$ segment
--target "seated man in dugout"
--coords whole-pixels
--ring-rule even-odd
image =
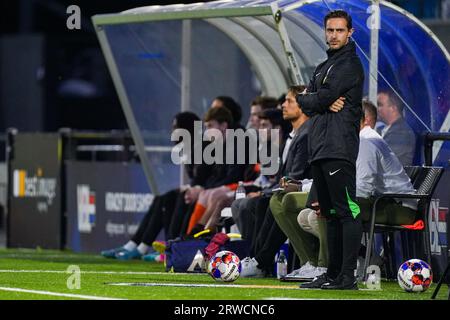
[[[378,129],[378,132],[387,143],[392,151],[399,159],[403,166],[412,165],[414,157],[416,145],[416,137],[414,132],[405,119],[403,115],[404,111],[403,107],[403,103],[393,91],[379,91],[377,100],[379,120],[380,120],[386,125],[382,128]]]
[[[283,118],[291,123],[292,129],[284,146],[280,162],[281,166],[278,172],[276,181],[280,181],[280,185],[275,185],[268,189],[263,191],[261,195],[250,199],[246,202],[246,206],[239,205],[238,209],[234,202],[232,206],[233,217],[238,216],[242,219],[244,214],[252,217],[246,221],[253,223],[253,229],[251,243],[250,256],[242,260],[242,268],[241,277],[261,277],[272,274],[274,258],[280,247],[287,240],[286,236],[274,219],[275,213],[271,211],[272,207],[270,205],[274,196],[281,201],[285,195],[292,191],[299,191],[299,185],[287,183],[290,181],[300,181],[310,177],[310,173],[308,159],[308,134],[310,127],[309,117],[303,113],[301,107],[295,100],[295,96],[304,90],[305,86],[291,86],[289,89],[282,107]],[[234,212],[233,208],[239,210],[238,215]]]
[[[361,209],[363,221],[369,221],[370,214],[373,203],[371,196],[386,193],[414,193],[415,191],[409,178],[405,171],[403,166],[399,159],[384,139],[373,129],[377,120],[377,110],[375,106],[367,101],[363,101],[364,120],[361,124],[360,139],[360,147],[357,162],[357,198]],[[376,223],[392,225],[407,225],[413,223],[416,217],[417,203],[417,199],[405,199],[391,200],[387,199],[379,202],[376,218]]]
[[[252,188],[245,186],[246,198],[235,199],[232,203],[231,209],[233,220],[236,224],[241,234],[243,239],[250,240],[254,238],[255,223],[256,223],[254,215],[252,213],[255,209],[258,202],[257,199],[261,197],[263,193],[271,189],[279,182],[279,178],[278,174],[265,175],[261,172],[260,176],[253,182],[252,186],[258,187],[258,189]],[[281,110],[277,109],[270,109],[262,111],[259,115],[259,121],[260,125],[259,134],[260,147],[267,145],[268,154],[278,156],[283,149],[288,135],[292,130],[292,124],[283,118],[283,114]],[[277,137],[273,137],[273,129],[280,130]],[[277,160],[277,173],[280,165]],[[261,167],[266,166],[262,163]]]
[[[259,113],[258,118],[259,131],[258,134],[260,142],[259,147],[267,146],[268,152],[272,153],[272,148],[276,151],[280,150],[280,147],[283,142],[283,136],[291,130],[291,124],[283,119],[282,111],[274,108],[264,110]],[[230,206],[235,200],[235,191],[219,194],[215,199],[215,209],[206,211],[198,223],[206,228],[216,232],[218,226],[222,209]],[[245,192],[249,191],[248,198],[240,199],[242,202],[253,197],[259,196],[262,189],[267,188],[275,184],[276,175],[265,175],[263,170],[258,169],[259,174],[254,181],[244,181]],[[238,226],[244,227],[241,231],[242,237],[248,238],[248,228],[242,224],[237,215],[234,215],[235,221]],[[262,169],[275,164],[270,163],[259,163],[254,166]],[[280,130],[276,136],[273,130]],[[245,221],[251,217],[243,217]],[[251,223],[252,227],[255,224]]]
[[[215,153],[216,148],[224,148],[221,156],[223,156],[221,163],[214,163],[211,172],[208,187],[196,186],[189,188],[185,194],[185,203],[195,203],[194,211],[189,218],[186,233],[188,235],[193,235],[205,229],[205,222],[201,220],[203,216],[210,217],[215,211],[220,210],[217,206],[230,197],[229,194],[233,194],[237,187],[238,181],[246,181],[254,179],[257,173],[249,171],[248,157],[245,158],[245,163],[242,164],[237,161],[237,147],[234,151],[234,164],[227,163],[226,147],[226,143],[228,136],[226,132],[232,122],[232,117],[230,112],[225,108],[218,108],[212,107],[206,114],[204,118],[205,129],[215,129],[209,130],[205,133],[212,135],[207,138],[212,141],[207,147]],[[221,135],[220,139],[214,135]],[[230,135],[229,139],[234,139]]]
[[[182,186],[155,197],[147,213],[140,223],[139,227],[133,236],[122,246],[115,248],[101,251],[101,253],[104,257],[122,260],[141,259],[148,261],[152,261],[163,262],[165,245],[162,241],[155,241],[162,228],[167,239],[177,238],[181,233],[183,217],[185,213],[189,208],[184,202],[185,186]],[[204,163],[194,164],[192,153],[189,163],[183,164],[191,185],[198,185],[206,187],[211,176],[211,171],[212,165],[207,165]],[[195,121],[200,121],[200,118],[195,114],[191,112],[182,112],[175,115],[172,126],[173,131],[180,129],[187,130],[192,137],[194,135],[195,127]],[[180,147],[186,143],[180,139],[175,141],[176,146]],[[191,149],[193,149],[193,141],[191,141]],[[155,252],[151,251],[152,246]]]
[[[246,127],[248,129],[253,129],[257,130],[260,129],[260,115],[263,111],[271,109],[276,109],[278,102],[274,97],[264,96],[258,96],[254,98],[250,105],[250,115]]]

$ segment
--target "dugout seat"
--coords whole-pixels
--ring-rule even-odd
[[[368,238],[366,254],[364,265],[365,280],[367,277],[367,271],[373,250],[375,233],[392,234],[396,231],[419,232],[423,233],[424,248],[427,261],[431,264],[431,254],[428,224],[428,211],[432,195],[444,171],[443,167],[422,166],[424,167],[412,167],[405,169],[410,176],[416,192],[412,194],[383,194],[374,198],[369,224],[365,226]],[[410,226],[398,225],[387,225],[375,223],[377,205],[381,199],[418,199],[418,208],[416,214],[416,220],[414,224]]]

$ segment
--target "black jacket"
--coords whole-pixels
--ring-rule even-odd
[[[206,184],[211,174],[213,168],[213,164],[206,164],[202,158],[202,163],[195,163],[195,159],[194,155],[195,151],[195,146],[192,141],[191,147],[190,160],[190,164],[184,164],[184,168],[186,173],[189,180],[189,184],[192,186],[197,186],[195,185],[203,186]],[[207,142],[202,142],[202,152],[208,144]]]
[[[361,62],[356,53],[356,45],[351,39],[348,44],[337,50],[327,50],[328,59],[319,65],[316,69],[308,87],[306,94],[297,96],[297,101],[304,113],[311,117],[311,130],[309,136],[309,145],[311,161],[330,158],[346,160],[355,165],[359,147],[359,126],[362,113],[361,101],[363,93],[364,73]],[[341,96],[346,97],[344,108],[337,113],[329,111],[329,106]]]
[[[223,146],[223,156],[222,163],[215,163],[210,166],[212,166],[209,171],[209,176],[206,181],[204,185],[205,189],[214,188],[229,184],[236,183],[240,181],[246,181],[246,172],[249,166],[253,167],[255,165],[249,163],[249,151],[248,140],[245,150],[238,150],[237,143],[235,140],[233,150],[228,150],[226,141],[224,141]],[[234,164],[227,164],[227,152],[231,151],[234,153]],[[242,152],[245,152],[244,159],[245,159],[244,164],[238,163],[238,155],[241,155]],[[212,145],[216,143],[212,142],[208,145],[212,147]]]
[[[200,164],[186,164],[185,167],[186,172],[189,179],[189,184],[192,186],[201,185],[199,186],[204,186],[207,182],[208,179],[211,174],[212,169],[214,165],[209,165],[202,163]]]
[[[281,177],[286,176],[293,179],[298,180],[302,180],[311,177],[310,170],[309,161],[308,163],[309,156],[308,149],[308,139],[311,128],[311,121],[307,120],[298,130],[291,143],[286,159],[285,163],[281,166],[278,177],[277,183]]]
[[[246,168],[246,164],[214,164],[212,169],[211,174],[204,185],[206,189],[214,188],[233,183],[236,183],[240,181],[244,181],[244,176]]]
[[[270,196],[273,194],[272,189],[279,187],[279,180],[285,176],[296,180],[311,179],[311,173],[309,160],[308,143],[309,133],[311,129],[311,121],[307,120],[298,130],[291,143],[285,162],[281,165],[275,178],[274,184],[262,191],[265,196]],[[280,152],[280,163],[281,159],[284,147]]]
[[[413,131],[403,118],[399,118],[398,120],[391,124],[391,126],[385,134],[383,138],[397,157],[398,157],[403,166],[409,166],[413,164],[413,160],[415,152],[416,144],[416,137]],[[381,134],[381,130],[377,131]]]

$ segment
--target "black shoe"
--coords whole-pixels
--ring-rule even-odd
[[[312,282],[308,282],[300,284],[299,287],[299,288],[304,289],[319,289],[325,284],[333,281],[333,279],[329,277],[328,277],[326,273],[325,273],[315,278]]]
[[[353,276],[344,275],[340,276],[334,281],[327,283],[323,284],[320,289],[339,290],[358,290],[357,281],[355,277]]]

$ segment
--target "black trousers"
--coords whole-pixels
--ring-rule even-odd
[[[251,257],[255,257],[263,246],[266,238],[261,234],[265,232],[267,237],[267,233],[270,229],[270,218],[266,219],[267,209],[270,203],[270,198],[261,196],[263,197],[257,197],[250,199],[248,208],[247,206],[248,211],[253,217],[254,224],[253,225],[252,238],[250,250]]]
[[[325,159],[312,162],[312,174],[316,190],[321,212],[327,219],[327,235],[329,262],[327,274],[332,278],[336,278],[344,274],[352,277],[357,264],[357,259],[360,247],[362,234],[362,227],[360,209],[356,202],[356,170],[355,165],[347,161],[336,159]]]
[[[279,227],[274,218],[270,209],[270,196],[262,196],[249,199],[255,204],[250,206],[249,210],[254,216],[254,224],[253,237],[251,245],[250,253],[258,262],[258,266],[262,269],[272,273],[275,254],[277,253],[281,245],[286,241],[287,237]]]
[[[152,205],[150,207],[148,212],[141,222],[137,231],[131,240],[138,244],[142,242],[148,245],[151,245],[158,235],[160,231],[164,228],[166,240],[178,237],[182,232],[183,223],[184,221],[188,206],[184,203],[184,194],[177,189],[175,189],[154,198]]]
[[[256,207],[257,201],[252,200],[255,198],[244,198],[233,201],[231,208],[233,219],[237,225],[241,234],[242,238],[248,240],[250,243],[254,238],[254,233],[255,225],[254,214],[251,212],[254,212]]]

